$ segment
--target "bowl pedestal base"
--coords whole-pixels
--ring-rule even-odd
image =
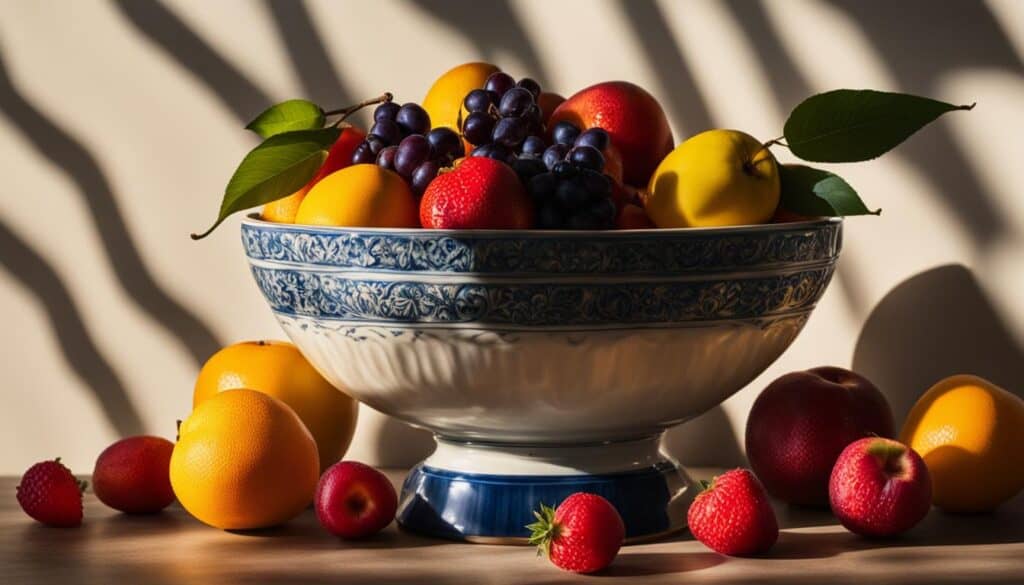
[[[678,463],[659,450],[660,434],[640,439],[616,442],[560,445],[474,442],[437,437],[437,451],[411,470],[403,485],[397,518],[403,528],[430,536],[492,544],[526,544],[529,533],[525,526],[534,521],[533,511],[538,510],[541,502],[554,507],[573,492],[589,492],[603,496],[614,504],[625,522],[627,543],[653,539],[685,528],[687,510],[698,488]]]

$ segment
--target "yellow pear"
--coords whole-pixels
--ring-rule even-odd
[[[700,133],[683,142],[663,159],[650,180],[645,206],[648,216],[660,228],[731,226],[766,223],[770,220],[779,202],[780,188],[778,166],[771,152],[752,136],[736,130],[716,129]]]

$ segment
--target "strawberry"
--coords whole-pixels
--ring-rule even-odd
[[[527,229],[532,226],[534,217],[533,203],[515,172],[503,162],[483,157],[470,157],[465,159],[453,170],[440,173],[428,186],[420,203],[420,218],[423,228],[452,229]]]
[[[570,495],[555,510],[541,503],[540,512],[533,512],[538,521],[526,527],[532,532],[530,543],[538,546],[538,555],[546,554],[553,564],[564,570],[580,573],[592,573],[609,566],[616,556],[624,540],[625,532],[623,521],[614,506],[607,500],[599,495],[580,492]]]
[[[697,495],[688,512],[688,521],[691,532],[699,541],[720,554],[739,556],[753,555],[768,550],[778,539],[778,524],[763,487],[759,481],[748,469],[734,469],[714,478],[709,487]]]
[[[82,494],[87,484],[76,479],[68,468],[58,458],[52,461],[46,461],[35,464],[25,472],[16,490],[17,500],[24,511],[32,518],[44,524],[59,527],[73,527],[81,524],[83,514],[82,507]]]

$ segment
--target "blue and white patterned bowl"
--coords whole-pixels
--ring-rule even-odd
[[[479,538],[523,536],[521,518],[468,520],[446,502],[444,510],[422,507],[425,491],[448,490],[452,481],[496,486],[494,477],[593,478],[671,468],[678,493],[689,484],[676,465],[657,452],[656,438],[667,428],[696,416],[726,399],[768,367],[792,343],[830,281],[842,242],[840,219],[729,228],[595,232],[537,231],[469,231],[337,228],[274,224],[250,218],[242,223],[243,242],[257,283],[285,331],[305,355],[333,383],[372,408],[435,432],[442,446],[407,483],[406,519],[433,515],[456,514],[448,532],[416,520],[413,527],[437,534]],[[632,526],[631,536],[639,537],[681,526],[678,511],[662,526]],[[558,496],[539,485],[524,491],[549,498]]]

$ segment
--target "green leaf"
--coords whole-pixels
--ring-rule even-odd
[[[784,209],[800,215],[813,216],[851,216],[855,215],[880,214],[880,210],[871,211],[865,205],[855,190],[839,176],[827,171],[802,165],[783,164],[779,166],[780,171],[781,193],[780,206]]]
[[[943,114],[951,111],[972,109],[975,104],[958,106],[914,95],[866,90],[840,89],[812,96],[801,103],[793,110],[785,124],[784,133],[787,145],[795,155],[807,161],[820,162],[856,162],[876,158],[901,143],[917,131]]]
[[[299,99],[292,99],[272,106],[260,114],[245,127],[253,131],[265,139],[278,134],[292,131],[318,129],[323,127],[325,120],[324,111],[317,105],[310,101]]]
[[[267,139],[247,154],[228,183],[216,222],[203,234],[192,234],[192,238],[198,240],[209,234],[227,217],[236,212],[273,201],[292,194],[306,184],[317,172],[327,155],[328,150],[341,133],[338,128],[294,131],[276,135]]]

